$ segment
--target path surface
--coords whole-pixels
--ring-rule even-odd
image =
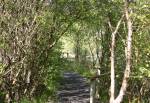
[[[77,73],[67,72],[68,73],[64,73],[64,79],[61,83],[62,86],[61,87],[59,91],[58,92],[59,102],[57,103],[89,103],[90,92],[89,89],[90,86],[89,85],[86,81],[86,79],[82,77],[78,74]]]

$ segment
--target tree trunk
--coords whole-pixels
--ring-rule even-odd
[[[90,95],[90,103],[95,103],[95,89],[96,83],[95,79],[93,80],[91,80]]]
[[[127,82],[129,77],[131,64],[131,49],[132,43],[131,45],[132,39],[132,25],[131,18],[129,16],[128,2],[129,1],[125,0],[125,14],[127,22],[128,33],[127,38],[127,47],[125,48],[126,58],[126,66],[123,79],[121,88],[119,94],[115,100],[115,102],[113,103],[121,103],[123,99],[123,97],[126,91],[127,87]]]
[[[112,38],[111,47],[111,77],[110,75],[111,80],[110,93],[110,103],[113,103],[115,96],[115,61],[114,63],[115,57],[114,53],[115,49],[115,38],[120,25],[122,20],[123,16],[122,16],[118,23],[117,24],[117,25],[114,32],[112,32],[112,37],[110,38]],[[112,27],[110,21],[109,24],[111,31],[112,31]]]
[[[80,43],[79,34],[76,34],[76,40],[75,53],[75,58],[76,62],[78,62],[79,64],[80,58]]]

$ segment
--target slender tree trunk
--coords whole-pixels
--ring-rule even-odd
[[[92,58],[92,68],[93,68],[95,64],[95,60],[93,50],[91,45],[89,41],[88,43],[89,47]]]
[[[79,64],[80,58],[80,43],[79,34],[76,34],[76,41],[75,54],[75,58],[76,62],[78,62]]]
[[[115,73],[114,60],[114,54],[115,40],[115,35],[116,34],[112,33],[112,38],[111,51],[111,81],[110,94],[110,103],[113,103],[114,99],[115,85]]]
[[[132,24],[131,19],[129,15],[128,2],[129,1],[125,0],[125,14],[127,22],[128,33],[127,38],[127,47],[125,48],[126,58],[126,66],[123,79],[121,88],[119,94],[115,100],[115,102],[113,103],[121,103],[123,99],[123,97],[126,91],[127,87],[127,82],[129,77],[131,64],[131,49],[132,43],[131,45],[132,39]]]
[[[115,57],[114,53],[115,49],[115,38],[120,25],[122,20],[123,16],[122,16],[118,23],[117,24],[117,25],[114,32],[112,32],[112,36],[111,39],[112,37],[111,48],[111,77],[110,75],[111,80],[110,93],[110,103],[113,103],[115,96],[115,63],[114,65],[115,62],[114,61]],[[112,31],[112,27],[110,21],[109,24],[111,31]]]
[[[96,87],[95,89],[96,85],[96,80],[91,80],[90,95],[90,103],[95,103],[95,91]]]

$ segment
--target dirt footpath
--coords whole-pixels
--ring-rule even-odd
[[[65,73],[64,74],[64,78],[61,82],[61,87],[57,93],[58,95],[59,100],[58,100],[59,102],[57,103],[89,103],[90,99],[89,101],[90,97],[90,90],[89,92],[90,87],[88,83],[86,82],[87,80],[79,75],[80,74],[69,72]]]

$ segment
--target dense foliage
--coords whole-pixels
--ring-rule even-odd
[[[102,72],[99,78],[98,78],[96,98],[105,103],[109,101],[110,95],[110,81],[111,83],[110,75],[111,61],[110,59],[112,51],[112,36],[117,27],[119,20],[120,24],[116,33],[114,50],[115,72],[115,98],[116,98],[120,90],[122,83],[122,79],[125,74],[126,58],[126,54],[127,43],[126,39],[128,36],[128,21],[125,15],[125,11],[126,9],[124,4],[127,2],[127,7],[129,14],[129,19],[131,19],[132,25],[132,41],[131,72],[128,81],[127,91],[125,91],[125,98],[123,99],[125,103],[146,103],[150,102],[150,29],[150,12],[149,10],[150,4],[149,0],[82,0],[0,0],[0,102],[2,101],[7,103],[14,102],[19,102],[25,100],[33,101],[37,97],[41,97],[42,94],[46,102],[49,96],[54,97],[59,86],[59,82],[64,71],[71,71],[78,72],[85,77],[89,78],[95,75],[96,67]],[[66,59],[63,54],[64,52],[68,55]],[[38,100],[37,101],[42,103],[42,101]]]

